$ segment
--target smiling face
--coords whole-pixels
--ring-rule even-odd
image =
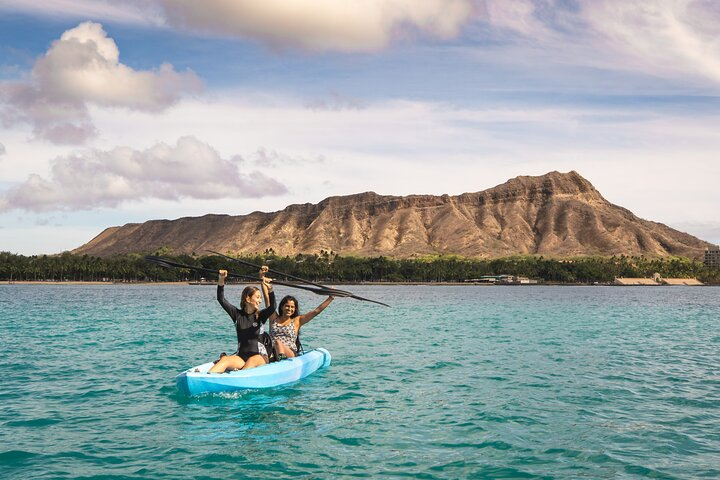
[[[245,310],[247,313],[251,313],[258,309],[262,300],[262,295],[259,289],[255,287],[247,286],[243,291],[241,295],[241,309]]]
[[[281,312],[283,316],[290,317],[294,316],[296,309],[295,301],[293,300],[287,300],[282,307],[282,312]]]
[[[251,307],[255,309],[259,309],[262,300],[262,296],[260,292],[261,291],[256,290],[254,293],[246,297],[246,304]]]
[[[288,317],[292,318],[297,317],[299,308],[298,302],[295,297],[291,296],[286,296],[279,302],[279,313],[281,317],[288,318]]]

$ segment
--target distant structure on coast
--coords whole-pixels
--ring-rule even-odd
[[[488,275],[477,278],[464,280],[467,283],[479,283],[486,284],[509,285],[520,285],[537,284],[538,280],[522,276],[518,276],[506,274],[499,275]]]
[[[663,278],[659,273],[655,273],[652,278],[631,278],[621,277],[615,278],[614,283],[615,285],[626,286],[644,286],[672,285],[700,286],[704,284],[695,278]]]
[[[217,283],[216,281],[212,280],[207,280],[206,278],[202,277],[198,280],[192,281],[189,282],[189,285],[216,285]]]
[[[704,264],[709,267],[720,268],[720,246],[713,247],[709,247],[705,249],[704,258]]]

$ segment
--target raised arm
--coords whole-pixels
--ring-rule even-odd
[[[227,270],[219,270],[217,290],[217,299],[223,308],[234,320],[237,309],[234,305],[230,304],[226,299],[224,295],[224,290],[225,280],[227,276]]]
[[[324,301],[317,307],[313,310],[305,314],[299,316],[300,326],[303,326],[319,314],[334,300],[334,296],[328,296],[328,298]]]
[[[268,285],[272,280],[265,276],[268,270],[268,266],[262,266],[259,274],[261,281],[261,289],[265,306],[269,306],[270,302],[269,296],[269,292],[272,288]]]
[[[265,274],[268,270],[268,267],[264,266],[260,270],[261,288],[266,307],[266,308],[260,311],[259,316],[259,321],[264,322],[274,314],[275,314],[276,304],[275,296],[271,282],[273,282],[271,278],[265,276]]]

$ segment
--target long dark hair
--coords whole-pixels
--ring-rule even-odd
[[[290,301],[293,301],[295,305],[295,310],[293,316],[290,318],[296,318],[299,314],[299,304],[296,298],[290,295],[287,295],[281,299],[278,309],[278,315],[282,316],[283,309],[285,304]]]
[[[256,287],[252,286],[246,286],[242,292],[241,296],[241,300],[240,309],[244,310],[247,304],[246,297],[254,295],[255,292],[260,290]]]

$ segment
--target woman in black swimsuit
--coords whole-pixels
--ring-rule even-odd
[[[242,291],[240,309],[226,301],[224,294],[224,283],[227,276],[227,270],[219,270],[219,275],[217,291],[217,300],[232,319],[235,326],[238,344],[237,351],[232,355],[223,355],[218,361],[207,373],[222,373],[229,369],[232,370],[253,368],[268,363],[268,352],[262,340],[265,335],[263,325],[274,312],[276,305],[270,278],[264,277],[268,267],[263,266],[260,273],[262,281],[261,286],[266,299],[266,309],[259,310],[262,297],[260,290],[256,287],[248,286]]]

